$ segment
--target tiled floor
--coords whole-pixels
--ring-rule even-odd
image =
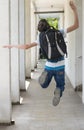
[[[63,96],[61,100],[59,105],[55,107],[52,104],[53,92],[55,87],[55,83],[53,79],[50,85],[47,89],[42,89],[38,83],[38,78],[42,70],[43,62],[33,74],[32,72],[32,79],[28,80],[30,83],[30,85],[26,92],[21,92],[21,96],[24,98],[22,105],[19,105],[13,106],[13,118],[15,121],[15,125],[11,126],[5,126],[1,127],[0,125],[0,130],[84,130],[84,106],[81,101],[81,99],[78,95],[73,89],[68,79],[66,77],[66,88]]]

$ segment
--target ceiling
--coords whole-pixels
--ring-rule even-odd
[[[33,4],[34,5],[37,12],[42,12],[51,11],[51,12],[54,11],[63,11],[64,9],[64,4],[65,0],[32,0]],[[57,13],[52,13],[52,16],[51,13],[40,13],[42,14],[39,13],[39,16],[43,18],[48,17],[56,17],[57,15],[57,18],[59,14]]]

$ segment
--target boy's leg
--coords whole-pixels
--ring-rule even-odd
[[[52,74],[50,71],[44,70],[39,78],[39,84],[40,84],[42,88],[47,88],[49,85],[51,81],[53,75]]]
[[[60,100],[60,89],[58,88],[56,88],[54,92],[53,102],[52,102],[54,106],[57,106],[59,104]]]
[[[54,77],[57,85],[56,85],[59,89],[60,87],[61,92],[60,90],[60,97],[62,97],[62,92],[64,91],[65,87],[64,88],[65,84],[65,69],[61,69],[56,72],[56,76]]]
[[[57,86],[54,92],[53,105],[56,106],[60,101],[60,97],[62,97],[62,94],[64,90],[65,80],[65,74],[64,69],[62,69],[60,70],[55,72],[54,77],[56,82],[56,86]]]

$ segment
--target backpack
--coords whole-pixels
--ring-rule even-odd
[[[66,54],[67,56],[67,47],[64,40],[62,33],[60,31],[53,28],[48,29],[46,32],[41,32],[39,36],[40,43],[40,47],[43,55],[46,59],[51,60],[56,60],[60,58]]]

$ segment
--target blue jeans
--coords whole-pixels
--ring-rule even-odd
[[[45,70],[47,69],[43,70],[47,72],[46,78],[45,76],[45,80],[43,84],[40,84],[42,88],[47,88],[49,85],[52,79],[53,76],[54,78],[56,83],[56,87],[60,88],[61,92],[60,97],[62,96],[62,92],[64,91],[65,87],[64,88],[65,82],[65,69],[55,70]]]

